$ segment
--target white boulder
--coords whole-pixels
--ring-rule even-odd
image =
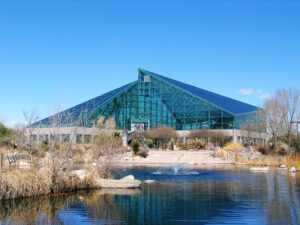
[[[289,170],[289,172],[296,172],[296,168],[295,167],[291,167]]]
[[[120,180],[135,180],[134,176],[133,175],[129,175],[125,177]]]
[[[124,189],[139,188],[141,184],[141,181],[136,179],[131,175],[128,176],[118,180],[106,179],[97,179],[96,182],[96,186],[100,187],[101,188],[107,188]]]
[[[80,169],[82,170],[75,170],[71,172],[71,174],[76,175],[78,177],[82,180],[86,178],[88,174],[86,170]]]

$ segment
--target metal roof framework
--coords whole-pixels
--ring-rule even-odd
[[[198,129],[205,127],[211,129],[227,129],[238,128],[248,120],[254,121],[258,119],[257,114],[258,108],[254,106],[190,85],[142,69],[138,69],[138,80],[88,101],[44,119],[35,124],[39,126],[92,126],[101,114],[107,118],[111,116],[114,118],[119,129],[130,129],[132,121],[141,120],[150,122],[150,127],[154,127],[162,125],[170,126],[178,130]]]

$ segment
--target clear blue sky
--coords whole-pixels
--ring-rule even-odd
[[[62,109],[73,106],[137,79],[137,68],[142,68],[239,100],[256,105],[261,105],[265,97],[277,88],[292,86],[300,87],[300,1],[279,1],[251,0],[231,1],[197,0],[143,1],[139,0],[133,1],[48,0],[28,1],[0,0],[0,120],[5,120],[7,125],[23,120],[22,109],[30,110],[36,106],[42,118],[54,112],[53,106],[62,95]]]

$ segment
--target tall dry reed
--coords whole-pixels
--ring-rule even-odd
[[[30,169],[25,169],[21,170],[19,169],[14,168],[0,172],[0,200],[7,199],[23,198],[35,196],[45,195],[55,193],[61,193],[68,192],[81,189],[90,188],[94,187],[94,178],[91,176],[81,180],[76,176],[66,172],[62,172],[59,174],[57,174],[55,179],[53,179],[53,175],[49,169],[43,169],[39,170],[34,168]]]
[[[300,170],[300,153],[295,153],[297,154],[293,154],[287,157],[287,163],[289,167],[294,167],[298,170]]]

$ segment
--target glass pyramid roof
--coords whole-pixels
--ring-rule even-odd
[[[92,99],[80,104],[49,117],[40,121],[35,124],[40,125],[49,125],[53,124],[53,120],[59,120],[58,123],[61,123],[62,120],[64,125],[65,124],[69,124],[78,122],[82,117],[86,117],[88,115],[96,109],[124,90],[132,84],[135,82],[133,82],[118,88]]]
[[[151,74],[165,81],[174,85],[179,88],[180,88],[209,102],[234,114],[239,114],[251,112],[256,111],[259,109],[255,106],[245,103],[214,93],[194,86],[175,80],[169,78],[161,75],[150,72],[145,70],[139,69],[139,71],[145,74]]]

